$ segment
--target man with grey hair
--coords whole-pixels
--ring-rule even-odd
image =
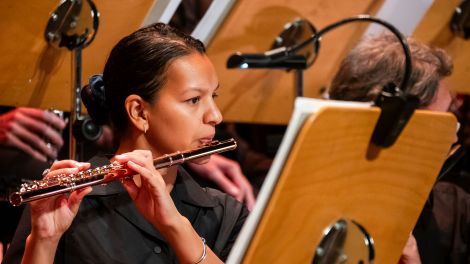
[[[437,181],[421,214],[413,233],[416,238],[422,263],[469,263],[470,209],[470,196],[461,187],[449,182]],[[404,75],[404,53],[402,47],[394,35],[386,34],[381,34],[364,38],[346,57],[343,61],[329,88],[329,98],[338,100],[359,101],[373,101],[381,91],[383,87],[390,83],[400,84]],[[412,74],[407,90],[420,99],[420,108],[435,111],[448,111],[451,106],[452,97],[443,80],[452,73],[453,65],[451,57],[442,49],[429,47],[410,38],[408,39],[412,60]],[[401,259],[407,263],[419,263],[419,259]],[[404,257],[410,257],[405,252],[409,249],[405,248]],[[406,247],[414,247],[412,243]]]
[[[404,74],[404,52],[395,35],[385,34],[367,37],[354,47],[342,62],[338,71],[334,77],[329,90],[330,99],[354,101],[373,101],[385,85],[393,82],[397,85],[401,84]],[[451,99],[450,93],[443,83],[443,79],[451,74],[453,69],[452,59],[444,50],[427,46],[413,39],[408,39],[412,60],[412,72],[408,89],[410,93],[416,95],[420,100],[420,107],[424,109],[443,111],[448,111],[442,106],[450,105]]]

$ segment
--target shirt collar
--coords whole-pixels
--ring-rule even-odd
[[[183,167],[179,166],[178,171],[178,175],[171,193],[173,200],[178,199],[185,203],[196,206],[201,207],[213,207],[217,206],[217,201],[195,182],[189,174]]]

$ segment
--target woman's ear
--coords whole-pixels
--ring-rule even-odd
[[[143,100],[140,96],[133,94],[127,97],[125,101],[125,108],[131,124],[137,129],[145,133],[149,126],[147,116],[147,109],[148,103]]]

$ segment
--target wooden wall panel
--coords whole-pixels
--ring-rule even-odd
[[[2,57],[0,65],[0,105],[18,105],[41,106],[41,102],[46,96],[52,101],[59,101],[60,95],[47,89],[50,85],[59,90],[63,88],[69,90],[70,85],[69,76],[63,73],[70,71],[70,61],[66,51],[48,48],[43,37],[45,28],[51,11],[55,9],[58,2],[53,0],[43,1],[32,1],[27,5],[22,1],[0,1],[0,26],[2,30],[0,45],[0,53]],[[62,65],[68,66],[63,69]]]
[[[56,0],[30,0],[26,1],[0,1],[0,28],[2,29],[0,45],[0,53],[2,57],[0,64],[0,105],[26,106],[70,110],[71,72],[71,52],[64,48],[58,49],[47,45],[43,37],[45,28],[51,12],[56,8],[60,1]],[[139,27],[152,4],[155,0],[94,0],[100,15],[100,25],[97,36],[93,43],[83,51],[83,83],[92,74],[102,72],[105,60],[113,45],[123,36],[133,31]]]
[[[454,71],[448,80],[451,89],[457,92],[466,93],[470,93],[470,40],[465,40],[455,36],[451,32],[449,23],[450,21],[456,6],[462,1],[459,0],[434,0],[433,4],[413,34],[416,38],[426,43],[445,49],[453,57],[454,63]]]
[[[262,52],[268,50],[274,37],[281,31],[284,24],[298,17],[308,18],[318,29],[344,18],[362,13],[374,14],[384,0],[359,0],[355,1],[339,0],[283,0],[261,1],[238,0],[208,48],[208,54],[213,61],[219,74],[222,89],[219,104],[226,121],[231,121],[276,124],[286,124],[293,108],[294,88],[294,73],[277,70],[250,70],[226,69],[226,60],[234,51],[251,52]],[[71,73],[71,54],[68,50],[49,47],[43,39],[43,32],[51,11],[56,8],[59,0],[28,0],[27,6],[23,1],[0,1],[0,25],[2,29],[0,47],[2,58],[0,62],[0,105],[13,105],[70,110]],[[118,0],[114,1],[94,0],[101,15],[99,31],[96,40],[83,51],[83,83],[92,74],[101,72],[106,58],[112,46],[124,35],[138,28],[154,0]],[[418,39],[444,48],[450,52],[455,62],[455,71],[450,80],[452,89],[463,92],[470,92],[467,77],[470,72],[470,67],[467,61],[470,56],[470,42],[454,37],[450,32],[448,23],[455,7],[461,0],[436,0],[414,34]],[[305,97],[319,97],[320,88],[327,86],[335,71],[339,62],[360,37],[367,24],[350,24],[330,32],[323,38],[320,54],[314,65],[305,71]]]
[[[298,17],[306,18],[320,29],[343,18],[365,13],[373,14],[381,5],[383,1],[365,0],[350,1],[342,0],[299,0],[293,1],[285,0],[259,1],[239,0],[222,26],[208,49],[209,56],[213,61],[218,71],[221,85],[219,104],[226,121],[250,122],[276,124],[283,124],[287,123],[293,107],[294,93],[294,74],[279,70],[266,70],[262,69],[252,70],[226,69],[226,63],[228,56],[236,51],[250,53],[263,52],[268,50],[273,40],[282,29],[284,24]],[[361,36],[366,24],[351,24],[337,29],[327,34],[322,40],[320,55],[314,65],[305,71],[305,96],[312,97],[318,97],[320,88],[327,85],[339,62],[343,58],[345,53],[357,40]]]

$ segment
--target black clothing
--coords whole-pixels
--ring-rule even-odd
[[[466,263],[470,263],[470,196],[468,183],[470,178],[467,172],[469,159],[468,152],[461,148],[446,160],[438,178],[426,202],[419,218],[413,231],[417,244],[421,259],[423,264],[444,263],[451,263],[455,264]]]
[[[0,146],[0,166],[1,170],[0,175],[0,211],[2,216],[0,219],[0,241],[4,246],[4,252],[6,249],[6,245],[10,243],[14,234],[16,228],[21,216],[24,206],[18,207],[13,207],[8,201],[8,196],[9,192],[16,190],[23,180],[36,180],[42,178],[42,172],[50,165],[45,162],[32,158],[27,154],[22,151],[12,147]]]
[[[424,208],[413,231],[413,233],[416,239],[422,263],[430,264],[435,263],[470,263],[470,195],[453,183],[445,182],[438,182],[434,186],[429,199]]]
[[[167,244],[161,235],[137,210],[128,194],[118,181],[114,181],[105,186],[94,186],[92,192],[84,198],[78,213],[71,226],[61,238],[56,254],[55,263],[176,263],[176,257],[174,252]],[[213,189],[202,189],[183,169],[179,168],[177,178],[171,193],[172,198],[179,212],[189,220],[198,234],[206,239],[207,244],[222,260],[226,259],[231,248],[247,216],[248,212],[244,206],[231,197]],[[25,240],[30,232],[30,212],[26,209],[11,246],[8,250],[5,259],[5,263],[20,263],[24,249]],[[93,158],[92,166],[108,164],[108,160],[104,158]]]

